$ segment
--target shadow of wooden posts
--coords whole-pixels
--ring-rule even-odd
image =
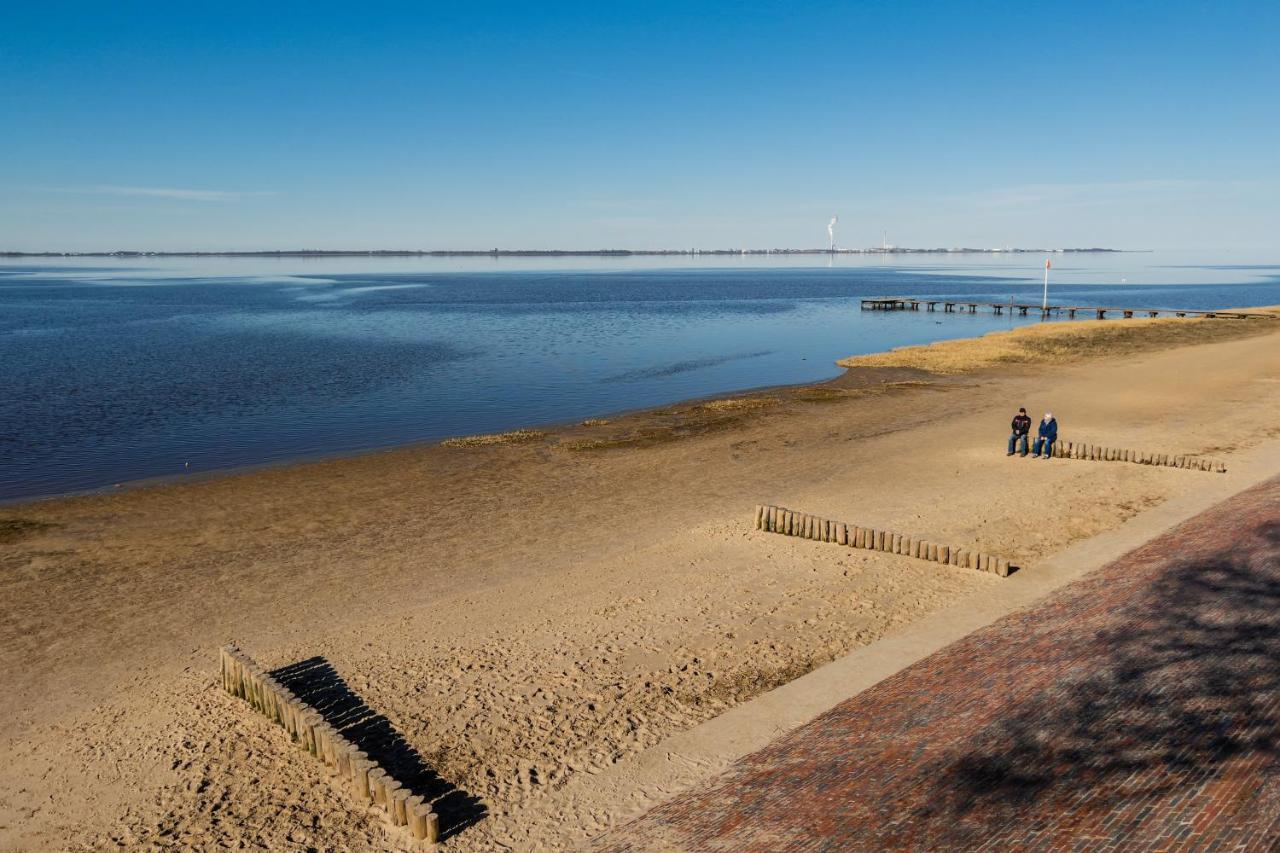
[[[487,810],[480,799],[446,780],[428,766],[420,754],[407,742],[386,717],[374,711],[350,687],[326,659],[317,656],[275,669],[271,673],[281,684],[313,708],[330,724],[415,795],[430,803],[439,817],[441,839],[448,839],[487,816]]]

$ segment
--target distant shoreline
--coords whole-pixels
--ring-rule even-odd
[[[1029,254],[1114,253],[1137,251],[1107,248],[1015,248],[993,249],[971,248],[911,248],[890,247],[859,249],[735,249],[644,250],[616,249],[584,250],[517,250],[507,249],[473,250],[322,250],[236,251],[136,251],[82,252],[0,252],[1,258],[89,257],[345,257],[365,256],[388,257],[596,257],[675,256],[862,255],[931,254]]]

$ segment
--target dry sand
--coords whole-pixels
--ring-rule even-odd
[[[751,506],[766,501],[1008,555],[1034,573],[1036,561],[1196,486],[1212,474],[1118,464],[1007,459],[1002,446],[1015,407],[1056,411],[1064,438],[1222,457],[1280,436],[1280,322],[1161,320],[1053,324],[1008,340],[995,338],[877,357],[832,384],[674,407],[581,427],[438,447],[415,447],[338,461],[0,509],[0,660],[7,688],[0,696],[0,848],[235,847],[386,849],[398,841],[339,791],[273,727],[215,688],[216,646],[233,639],[268,666],[323,657],[444,779],[481,801],[488,814],[449,839],[448,849],[528,848],[558,815],[540,807],[566,780],[595,772],[940,608],[956,607],[1002,581],[994,576],[754,532]]]

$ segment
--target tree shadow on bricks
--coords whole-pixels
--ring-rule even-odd
[[[929,767],[930,794],[911,817],[977,842],[1010,825],[1050,825],[1060,818],[1077,825],[1101,820],[1128,805],[1124,820],[1143,821],[1155,801],[1163,799],[1170,809],[1199,809],[1194,800],[1228,771],[1247,774],[1254,785],[1280,753],[1280,522],[1264,522],[1232,547],[1182,558],[1150,578],[1147,590],[1119,609],[1038,639],[1011,653],[1032,655],[1062,672],[1052,691],[1040,690],[1001,709],[1001,718]]]
[[[318,656],[276,669],[271,673],[284,686],[313,708],[401,784],[430,803],[439,816],[441,837],[445,840],[484,818],[488,813],[480,800],[439,776],[384,716],[375,712],[352,690],[328,661]]]

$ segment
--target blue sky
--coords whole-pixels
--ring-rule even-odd
[[[827,219],[838,213],[841,246],[877,245],[885,229],[898,245],[1273,248],[1280,229],[1280,3],[634,3],[8,3],[0,33],[0,250],[371,248],[814,247],[825,243]]]

